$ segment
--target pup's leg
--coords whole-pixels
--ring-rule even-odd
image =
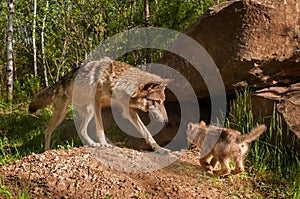
[[[68,98],[66,97],[62,97],[58,100],[56,99],[53,105],[53,114],[51,118],[49,126],[46,131],[45,136],[45,145],[44,150],[50,150],[50,146],[51,138],[52,133],[58,125],[62,122],[65,117],[67,112],[67,108],[69,104]]]
[[[231,171],[231,174],[235,175],[236,174],[240,173],[244,171],[243,161],[243,157],[239,157],[235,159],[235,169]]]
[[[207,160],[211,155],[211,153],[208,154],[204,157],[199,159],[199,160],[201,167],[202,167],[209,172],[213,172],[213,167],[210,163],[209,164]]]
[[[217,171],[214,171],[214,174],[221,176],[224,176],[230,174],[231,170],[229,166],[229,160],[231,159],[227,158],[222,158],[224,159],[220,159],[219,161],[221,165],[221,169]]]
[[[213,157],[210,162],[211,165],[214,170],[218,162],[217,158]]]

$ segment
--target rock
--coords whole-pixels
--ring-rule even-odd
[[[197,21],[183,32],[195,40],[204,47],[216,64],[219,71],[222,77],[227,94],[233,94],[235,88],[246,86],[257,88],[262,88],[282,84],[286,85],[300,81],[300,0],[294,0],[274,1],[264,0],[238,0],[221,3],[211,8]],[[209,95],[206,84],[201,76],[188,61],[167,51],[158,61],[158,63],[167,65],[179,71],[191,84],[196,94],[199,99],[207,99]],[[191,52],[191,57],[202,56],[199,52],[192,52],[188,45],[181,44],[172,46],[172,48],[181,48]],[[209,84],[213,84],[217,77],[212,73],[209,78]],[[167,95],[167,101],[177,101],[170,92]],[[207,60],[203,60],[202,64],[206,64]],[[211,94],[217,94],[217,92]]]
[[[290,130],[296,134],[300,139],[300,83],[296,83],[288,87],[272,87],[259,90],[255,92],[254,100],[256,101],[252,104],[259,104],[259,106],[253,105],[254,110],[259,108],[264,107],[266,111],[262,115],[272,115],[273,108],[275,102],[277,109],[277,111],[282,114],[283,117]],[[258,111],[253,111],[256,112]]]
[[[292,85],[289,90],[289,92],[287,95],[283,96],[283,100],[277,105],[278,110],[283,116],[291,131],[292,130],[300,139],[300,84],[298,83],[299,84]]]

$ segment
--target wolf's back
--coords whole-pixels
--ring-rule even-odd
[[[242,135],[238,137],[238,143],[249,143],[257,139],[262,133],[266,131],[267,128],[266,125],[262,124],[262,125],[257,126],[259,127],[254,128],[247,134]]]

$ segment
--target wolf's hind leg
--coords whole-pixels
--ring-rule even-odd
[[[80,134],[87,143],[89,146],[93,147],[97,147],[98,145],[88,136],[87,129],[89,123],[93,116],[94,111],[93,110],[93,106],[91,105],[87,106],[79,107],[76,107],[76,110],[80,115],[82,119],[81,124],[79,128],[79,132]]]
[[[67,113],[67,108],[69,104],[67,97],[63,97],[58,100],[55,100],[55,102],[53,105],[53,114],[51,118],[49,126],[46,131],[45,136],[45,143],[44,150],[50,150],[50,146],[51,138],[52,133],[58,125],[62,122],[65,117]]]
[[[97,136],[101,146],[109,146],[109,145],[106,140],[104,130],[102,119],[102,116],[101,111],[102,107],[98,100],[95,101],[99,103],[96,103],[95,106],[95,113],[96,119],[95,117],[96,126],[96,130]]]

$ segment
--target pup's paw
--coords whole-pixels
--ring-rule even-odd
[[[226,176],[230,174],[231,172],[229,169],[227,170],[218,170],[213,172],[214,175],[221,176]]]
[[[237,168],[233,170],[231,170],[231,174],[234,175],[238,174],[244,171],[244,169],[242,168]]]

